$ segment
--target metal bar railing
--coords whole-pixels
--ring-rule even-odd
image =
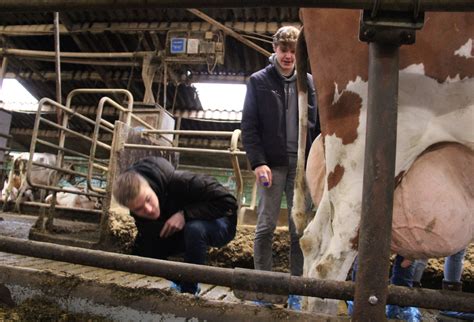
[[[230,138],[230,146],[228,150],[205,149],[201,148],[188,148],[169,146],[154,146],[139,144],[134,144],[126,143],[122,146],[127,149],[133,149],[154,150],[178,152],[187,152],[226,155],[230,156],[231,161],[236,181],[236,198],[240,207],[242,202],[243,190],[243,180],[238,159],[238,156],[246,155],[246,152],[238,150],[238,142],[241,135],[241,131],[237,129],[233,131],[202,131],[180,130],[143,130],[143,133],[148,134],[164,134],[185,135],[206,136],[210,136],[214,137],[219,136]]]
[[[103,167],[94,163],[97,146],[105,147],[109,151],[111,150],[110,146],[98,140],[100,129],[105,129],[100,124],[107,126],[107,131],[113,132],[114,126],[113,124],[103,119],[102,116],[104,105],[106,103],[119,110],[119,119],[129,125],[131,121],[134,99],[130,91],[123,89],[77,89],[70,92],[67,98],[66,106],[70,107],[74,97],[80,94],[122,94],[126,96],[127,108],[124,107],[108,97],[101,98],[99,102],[95,121],[91,121],[94,127],[92,138],[90,140],[91,144],[90,153],[88,157],[89,161],[86,184],[89,190],[101,193],[106,193],[105,189],[94,187],[92,183],[93,169],[95,168],[99,168],[104,171],[108,171],[108,167]]]
[[[58,124],[47,119],[42,117],[39,117],[41,121],[51,126],[73,135],[90,142],[93,142],[92,138],[89,138],[89,137],[85,135],[70,129],[62,125],[58,125]],[[100,142],[96,143],[103,148],[109,150],[111,149],[110,145]]]
[[[207,153],[211,154],[230,155],[245,155],[247,154],[243,151],[218,150],[199,148],[186,148],[178,147],[158,146],[154,146],[138,144],[131,144],[125,143],[123,148],[133,149],[156,150],[160,150],[178,152],[186,152]]]
[[[238,154],[233,154],[230,156],[235,176],[236,182],[236,200],[237,198],[239,208],[241,207],[244,185],[242,175],[238,158]],[[238,142],[241,135],[241,130],[237,129],[232,132],[231,142],[230,147],[230,152],[241,152],[238,148]]]
[[[187,282],[198,282],[229,287],[233,289],[284,295],[292,294],[316,297],[349,300],[354,298],[354,283],[346,281],[333,281],[294,276],[284,273],[270,272],[238,268],[234,269],[214,267],[161,260],[86,249],[7,237],[0,237],[0,251],[34,257],[127,272],[161,277],[171,280],[179,280]],[[414,289],[397,286],[389,286],[387,303],[405,306],[413,306],[465,312],[471,311],[474,300],[474,294],[468,293],[422,289]]]
[[[30,154],[26,171],[26,180],[30,186],[55,192],[64,192],[95,197],[102,198],[103,195],[83,191],[73,190],[65,188],[60,188],[56,186],[56,178],[53,178],[53,185],[44,185],[33,182],[31,175],[33,165],[54,170],[60,173],[64,173],[79,176],[86,176],[83,173],[67,169],[63,165],[63,154],[69,150],[64,147],[64,131],[84,139],[90,142],[90,138],[67,128],[68,114],[80,115],[68,108],[48,98],[44,98],[39,101],[35,121],[30,149]],[[33,159],[37,142],[56,148],[58,151],[58,155],[55,166],[34,162]],[[47,142],[38,138],[38,133],[40,122],[43,122],[62,131],[60,135],[59,145]],[[59,125],[46,119],[41,116],[42,108],[46,103],[66,111],[67,112],[64,116],[62,125]]]
[[[67,148],[61,147],[60,146],[47,141],[41,139],[37,139],[36,142],[49,147],[59,150],[61,150],[68,153],[76,156],[81,157],[88,159],[89,159],[89,155],[75,151]],[[94,160],[101,163],[106,164],[105,162],[95,158]]]
[[[71,104],[74,97],[80,94],[124,94],[127,98],[127,104],[128,108],[120,111],[125,113],[125,118],[121,112],[120,116],[120,120],[129,125],[131,120],[131,114],[133,109],[133,105],[134,101],[133,96],[130,91],[123,89],[75,89],[68,94],[66,104],[67,107],[71,107]],[[118,105],[122,108],[124,107]]]

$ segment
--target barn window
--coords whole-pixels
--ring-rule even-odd
[[[4,104],[2,104],[5,109],[16,110],[36,110],[38,106],[37,105],[38,100],[30,94],[30,92],[23,87],[17,80],[13,79],[4,79],[0,93],[0,101],[3,101]]]
[[[233,84],[211,83],[193,83],[198,93],[201,104],[204,110],[233,111],[242,111],[246,90],[246,86],[243,84]]]

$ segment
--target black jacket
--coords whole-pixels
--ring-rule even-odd
[[[247,92],[245,100],[241,125],[243,145],[251,165],[252,169],[265,164],[271,167],[288,165],[288,159],[286,137],[286,108],[284,88],[284,83],[275,66],[271,64],[265,68],[253,74],[250,78],[247,84]],[[308,132],[306,154],[307,155],[313,141],[320,132],[319,122],[317,117],[316,96],[314,88],[312,76],[307,74],[308,90]]]
[[[178,211],[183,210],[186,222],[194,219],[211,220],[225,216],[230,216],[236,223],[237,219],[237,200],[231,193],[214,178],[207,175],[175,170],[173,166],[166,160],[160,157],[148,157],[133,164],[127,171],[135,171],[142,175],[147,181],[159,199],[160,217],[156,220],[145,219],[131,214],[135,219],[138,233],[135,243],[134,253],[143,256],[157,257],[149,253],[155,246],[159,238],[159,234],[166,220]]]

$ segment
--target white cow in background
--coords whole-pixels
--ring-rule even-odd
[[[56,205],[58,206],[74,208],[79,208],[92,210],[93,209],[101,209],[101,204],[97,197],[91,197],[84,195],[77,194],[69,192],[58,192],[56,195]],[[69,190],[79,191],[85,191],[85,189],[74,186],[66,188]],[[53,195],[51,194],[46,197],[45,202],[51,203]]]

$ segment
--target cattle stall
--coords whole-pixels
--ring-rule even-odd
[[[461,310],[467,310],[471,309],[472,297],[468,294],[461,299],[456,297],[456,294],[442,294],[442,297],[439,292],[428,292],[416,300],[407,293],[402,294],[404,299],[410,298],[408,302],[404,302],[401,295],[398,299],[396,293],[392,293],[393,289],[389,288],[387,290],[385,283],[378,283],[375,285],[371,285],[370,280],[375,274],[380,274],[375,264],[374,267],[370,267],[367,272],[361,274],[358,280],[356,288],[356,296],[361,296],[358,301],[360,307],[356,308],[355,320],[366,320],[374,315],[365,315],[362,311],[379,316],[381,315],[382,309],[385,305],[385,302],[406,305],[417,305],[423,307],[428,307],[447,308]],[[357,4],[341,1],[336,5],[336,1],[332,1],[328,3],[321,1],[321,6],[337,6],[348,8],[353,8],[371,10],[389,10],[410,12],[415,11],[431,10],[435,11],[442,10],[450,11],[461,10],[473,10],[472,2],[467,1],[463,2],[457,2],[453,5],[448,2],[436,1],[431,2],[429,1],[424,2],[422,7],[419,2],[405,1],[394,2],[390,1],[381,2],[377,1],[363,1]],[[387,137],[388,142],[379,142],[374,139],[374,134],[381,134],[375,129],[368,129],[368,137],[371,137],[373,147],[371,150],[367,149],[366,159],[376,158],[378,154],[383,153],[386,160],[372,161],[380,164],[382,176],[391,177],[391,173],[390,169],[393,165],[394,161],[394,151],[390,149],[394,146],[394,120],[396,107],[393,101],[391,107],[392,112],[385,119],[387,122],[384,127],[392,130],[392,134]],[[385,208],[389,208],[391,195],[393,191],[393,187],[386,190],[385,187],[373,187],[373,191],[372,198],[368,198],[367,203],[363,208],[372,208],[380,205]],[[379,239],[383,241],[388,229],[390,225],[390,214],[382,218],[384,230],[377,226],[370,227],[363,215],[362,230],[367,235],[366,228],[369,234],[381,235],[383,236]],[[260,282],[265,280],[263,276],[259,276],[255,271],[246,275],[246,279],[256,278],[257,282],[255,289],[259,291],[266,291],[275,292],[277,287],[270,290],[260,285]],[[43,4],[43,9],[52,9],[57,10],[65,8],[65,4],[60,1],[51,1],[41,4],[37,4],[33,7],[36,9]],[[364,237],[361,237],[361,243],[362,250],[361,259],[370,262],[371,251],[368,244],[363,245]],[[371,46],[372,57],[375,58],[380,51],[386,53],[387,48],[375,41]],[[22,1],[17,1],[4,4],[7,10],[27,10],[28,4],[24,3],[22,7],[16,5]],[[171,4],[164,1],[157,1],[153,3],[157,5],[182,6],[188,6],[192,4],[185,1],[176,1]],[[204,3],[199,3],[193,2],[192,6],[222,6],[226,5],[227,1],[222,1],[217,4],[208,2]],[[296,288],[293,294],[320,296],[324,297],[321,293],[305,291]],[[290,5],[313,6],[318,7],[318,1],[308,2],[303,1],[300,3],[295,1]],[[374,62],[374,74],[370,77],[375,81],[377,78],[378,70],[388,66],[379,66],[378,62]],[[387,89],[393,92],[395,80],[393,78],[388,80],[388,87],[377,89],[380,91]],[[381,242],[380,245],[382,253],[388,257],[388,243]],[[384,95],[376,90],[372,90],[373,95],[372,100],[376,101]],[[121,5],[133,7],[140,4],[140,1],[130,1]],[[374,184],[373,179],[374,174],[371,174],[366,171],[367,180],[370,185]],[[394,57],[398,54],[392,45],[387,55]],[[382,296],[376,298],[375,302],[371,296],[375,293],[382,294]],[[242,1],[237,3],[230,1],[229,4],[233,6],[242,5]],[[97,3],[98,6],[106,6],[107,1],[102,1]],[[384,272],[381,269],[380,276],[376,281],[382,281]],[[8,250],[12,252],[17,251],[15,245]],[[252,2],[244,4],[247,6],[256,5]],[[341,285],[331,285],[337,288],[342,289]],[[139,147],[132,145],[127,146],[132,149]],[[198,282],[206,279],[201,276],[202,280],[197,280]],[[149,2],[145,5],[154,5]],[[353,294],[352,293],[348,298],[352,298]],[[80,7],[82,4],[75,4]],[[347,298],[345,294],[342,298]],[[461,305],[466,302],[466,306]],[[365,215],[370,216],[369,212]],[[384,75],[390,78],[390,75]],[[275,5],[274,1],[271,5]],[[314,285],[314,289],[318,288]]]

